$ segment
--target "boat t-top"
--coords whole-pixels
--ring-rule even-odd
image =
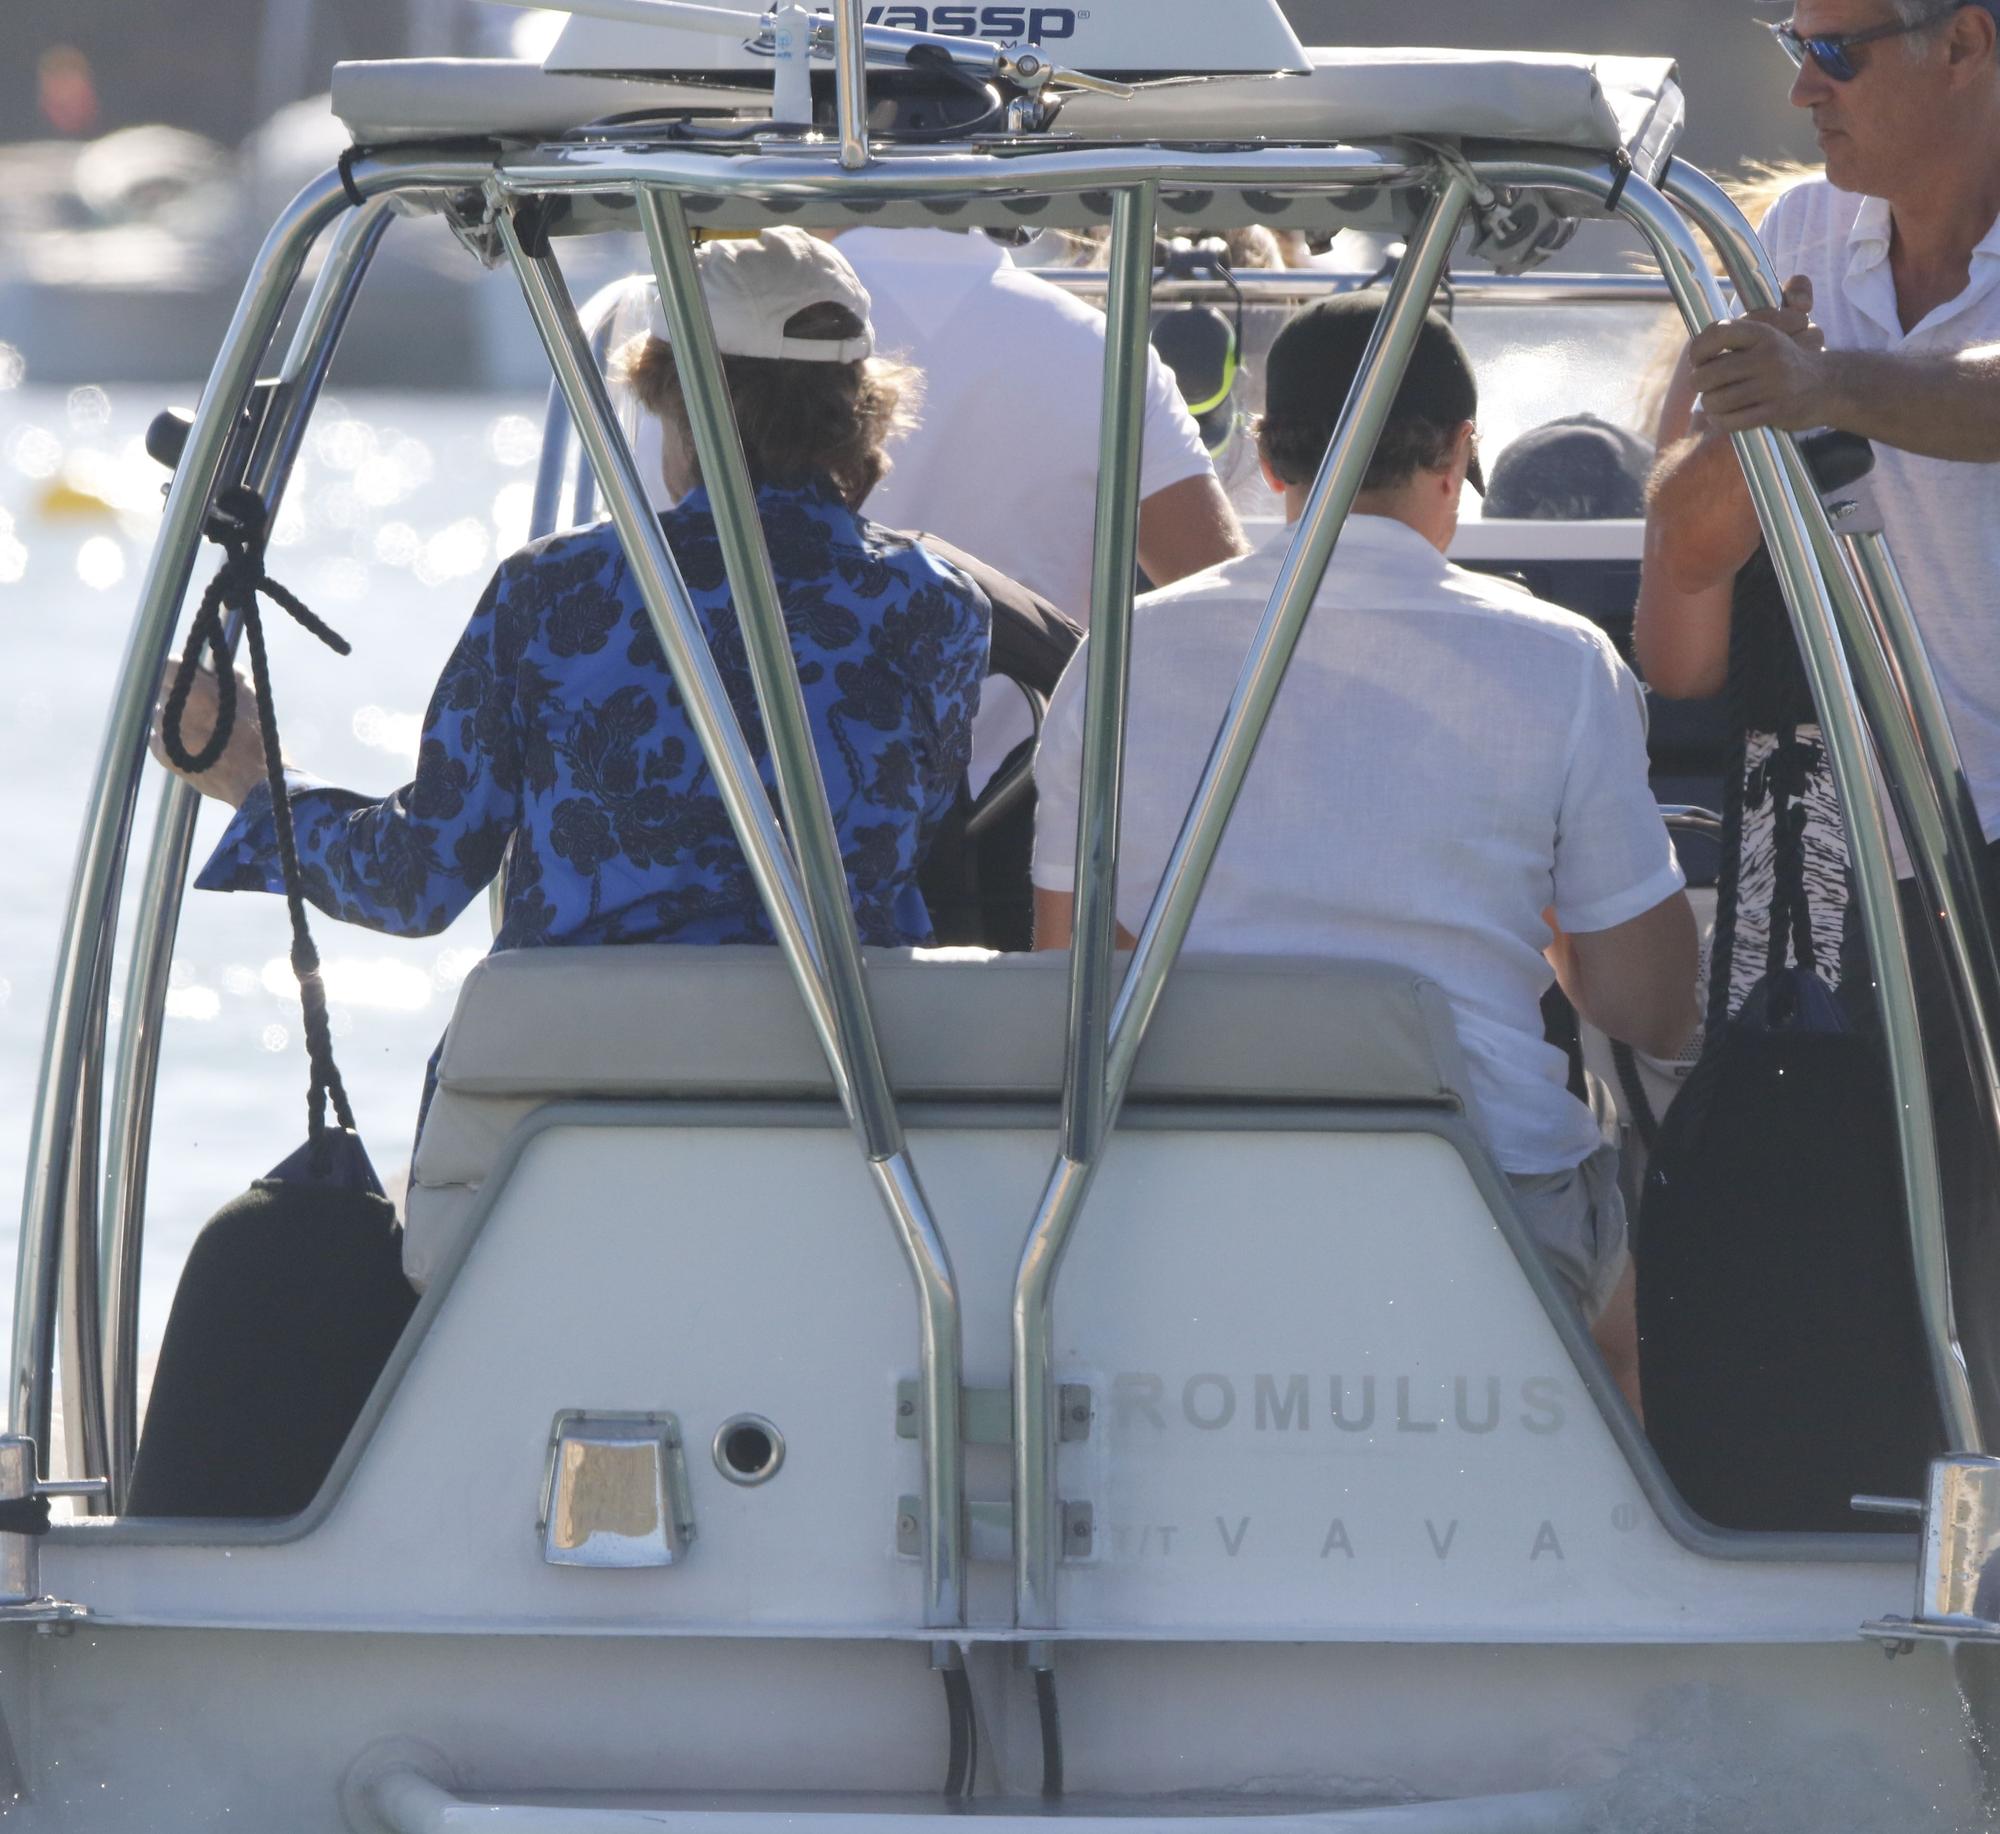
[[[1704,1515],[1611,1382],[1581,1318],[1541,1264],[1476,1121],[1452,1014],[1433,985],[1392,963],[1180,957],[1205,879],[1425,315],[1460,249],[1469,303],[1496,269],[1555,310],[1563,289],[1536,269],[1577,219],[1625,224],[1687,328],[1775,298],[1775,278],[1742,214],[1676,150],[1684,109],[1671,64],[1637,57],[1301,47],[1273,0],[779,7],[589,0],[543,61],[344,64],[332,92],[353,144],[271,227],[179,451],[81,827],[33,1126],[0,1477],[0,1791],[31,1830],[279,1828],[313,1834],[777,1834],[1077,1821],[1101,1833],[1328,1834],[1988,1826],[2000,1725],[2000,1363],[1976,1296],[1990,1246],[1955,1220],[1911,959],[1942,950],[1981,1122],[1995,1138],[2000,977],[1962,771],[1886,547],[1784,434],[1737,436],[1842,799],[1855,893],[1878,978],[1897,1200],[1878,1221],[1913,1276],[1867,1318],[1807,1319],[1863,1358],[1877,1327],[1919,1343],[1924,1403],[1908,1489],[1839,1520],[1743,1529]],[[554,378],[536,532],[599,512],[614,526],[761,893],[774,946],[510,950],[466,977],[440,1055],[402,1222],[428,1245],[425,1284],[308,1502],[283,1517],[148,1512],[136,1333],[152,1103],[196,798],[147,762],[155,695],[234,491],[277,507],[376,247],[410,216],[434,216],[528,308]],[[1074,948],[1042,955],[861,949],[694,258],[700,237],[860,224],[1005,232],[1102,228],[1106,348]],[[1371,232],[1400,247],[1376,330],[1134,949],[1114,948],[1118,754],[1131,651],[1139,417],[1159,237],[1249,226]],[[606,378],[610,308],[576,307],[564,267],[597,239],[639,234],[673,341],[781,796],[766,797]],[[1936,916],[1936,944],[1906,919],[1892,827]],[[1523,524],[1524,556],[1613,553]]]

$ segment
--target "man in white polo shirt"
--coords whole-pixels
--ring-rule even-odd
[[[1433,980],[1450,1000],[1470,1069],[1481,1131],[1515,1186],[1546,1259],[1581,1304],[1628,1393],[1636,1394],[1636,1345],[1615,1162],[1588,1110],[1567,1092],[1565,1056],[1544,1040],[1539,998],[1557,977],[1579,1010],[1613,1036],[1670,1057],[1695,1025],[1696,933],[1671,844],[1649,789],[1640,690],[1607,639],[1587,621],[1445,560],[1468,475],[1478,485],[1473,372],[1453,331],[1430,316],[1264,735],[1189,934],[1191,950],[1344,956],[1399,963]],[[1118,877],[1119,925],[1136,934],[1161,875],[1289,543],[1289,529],[1258,551],[1142,599],[1136,616]],[[1381,305],[1375,293],[1325,301],[1295,316],[1270,351],[1260,445],[1268,479],[1298,519]],[[1053,696],[1036,761],[1039,807],[1034,866],[1038,947],[1066,946],[1070,931],[1087,642]]]
[[[918,426],[896,445],[892,471],[868,499],[869,517],[890,527],[933,533],[1005,571],[1081,624],[1088,624],[1106,332],[1102,313],[1014,262],[1007,250],[980,230],[858,229],[842,233],[838,245],[868,288],[879,347],[920,366],[926,381]],[[1243,533],[1170,373],[1148,347],[1137,556],[1149,579],[1163,585],[1244,551]],[[975,788],[1033,728],[1025,703],[1011,693],[987,696],[975,724]]]
[[[1721,322],[1690,342],[1682,378],[1702,407],[1691,436],[1667,451],[1654,477],[1641,622],[1649,678],[1668,692],[1713,692],[1726,672],[1731,580],[1760,544],[1754,512],[1727,435],[1747,428],[1843,428],[1875,443],[1872,490],[1939,683],[1988,841],[2000,839],[2000,286],[2000,53],[1991,0],[1802,0],[1777,37],[1798,66],[1790,101],[1812,112],[1826,173],[1782,195],[1760,230],[1778,273],[1789,276],[1785,308]]]

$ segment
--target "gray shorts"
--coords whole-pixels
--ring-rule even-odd
[[[1620,1155],[1616,1144],[1604,1143],[1575,1168],[1551,1174],[1509,1174],[1509,1180],[1544,1260],[1578,1304],[1586,1320],[1594,1322],[1610,1298],[1629,1258],[1627,1213],[1619,1182]]]

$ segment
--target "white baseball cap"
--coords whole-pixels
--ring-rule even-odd
[[[697,267],[713,321],[718,350],[725,355],[822,363],[854,363],[874,354],[870,296],[849,262],[830,244],[792,226],[765,230],[753,238],[729,238],[706,243],[696,251]],[[818,304],[835,304],[849,311],[862,327],[860,335],[838,340],[787,336],[786,327],[799,312]],[[647,283],[651,334],[671,343],[656,289]]]

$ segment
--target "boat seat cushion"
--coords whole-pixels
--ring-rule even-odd
[[[539,1106],[571,1100],[834,1101],[834,1084],[789,971],[775,948],[651,946],[518,950],[489,956],[467,976],[442,1050],[437,1085],[413,1164],[405,1261],[413,1278],[425,1281],[516,1126]],[[1473,1113],[1468,1075],[1446,999],[1435,985],[1405,970],[1371,962],[1291,958],[1188,957],[1171,978],[1134,1073],[1135,1102],[1416,1104]],[[869,989],[893,1087],[904,1098],[1043,1105],[1060,1098],[1068,989],[1068,954],[986,956],[976,951],[867,951]]]

